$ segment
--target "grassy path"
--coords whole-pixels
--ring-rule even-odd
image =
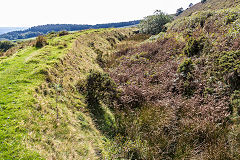
[[[88,30],[74,33],[63,36],[53,35],[48,35],[48,44],[40,49],[30,46],[21,49],[16,53],[9,57],[1,57],[0,60],[0,160],[22,159],[26,160],[33,159],[60,159],[98,159],[108,154],[104,147],[104,137],[96,128],[91,118],[84,108],[85,106],[84,96],[80,94],[75,87],[75,84],[86,77],[90,69],[101,70],[96,61],[97,54],[91,45],[107,54],[109,54],[116,50],[109,41],[109,39],[115,39],[113,43],[119,43],[118,39],[131,33],[131,29],[100,29],[96,30]],[[59,98],[58,109],[56,109],[56,93],[52,85],[56,85],[61,80],[63,84],[63,92]],[[53,78],[51,82],[46,82],[46,75]],[[55,119],[59,112],[59,119]]]
[[[72,35],[70,35],[65,38],[64,42],[67,43],[68,47],[63,49],[64,48],[58,48],[55,46],[47,46],[41,49],[37,49],[34,47],[28,47],[20,51],[11,57],[1,60],[0,65],[0,145],[0,159],[29,159],[30,156],[33,159],[38,159],[38,154],[25,150],[26,146],[23,146],[23,142],[26,134],[27,134],[27,129],[23,126],[25,121],[27,121],[28,114],[30,113],[31,107],[34,102],[33,94],[34,88],[43,82],[45,77],[44,70],[49,67],[53,63],[70,47],[73,40]],[[53,43],[56,41],[60,41],[59,37],[49,41]]]
[[[27,114],[25,110],[28,101],[30,97],[28,92],[31,87],[32,89],[34,85],[38,84],[41,80],[40,76],[33,76],[31,75],[36,66],[32,64],[27,64],[24,60],[37,50],[31,47],[24,50],[18,53],[13,57],[8,58],[2,61],[0,65],[0,141],[1,145],[0,150],[0,157],[4,159],[21,158],[30,156],[34,157],[38,156],[33,153],[28,153],[24,151],[24,147],[21,142],[23,137],[26,131],[23,127],[20,122],[27,118]],[[15,157],[15,155],[23,155],[23,157]],[[21,154],[19,152],[24,152]]]

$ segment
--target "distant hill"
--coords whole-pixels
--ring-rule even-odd
[[[138,24],[139,24],[140,20],[134,20],[136,21],[120,22],[116,23],[98,24],[94,25],[90,25],[66,24],[51,24],[35,26],[22,31],[15,31],[7,33],[0,35],[0,40],[6,39],[8,40],[25,39],[30,38],[49,33],[53,31],[55,32],[60,31],[64,31],[62,30],[69,31],[74,31],[88,29],[110,28],[119,28],[128,26],[132,26]]]
[[[193,13],[199,11],[216,10],[230,8],[235,7],[239,5],[240,5],[240,0],[208,0],[204,3],[202,3],[200,2],[190,8],[187,9],[182,13],[178,16],[176,17],[178,18],[182,17],[189,16]]]
[[[0,34],[8,33],[9,32],[23,30],[28,28],[26,27],[0,27]]]

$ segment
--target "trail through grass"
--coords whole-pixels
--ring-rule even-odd
[[[23,47],[12,54],[0,58],[0,159],[60,159],[97,159],[104,156],[103,137],[97,130],[91,118],[86,112],[84,98],[75,88],[75,84],[80,79],[86,77],[90,69],[101,70],[96,61],[97,53],[89,44],[92,44],[106,54],[110,54],[116,50],[108,40],[110,36],[115,39],[116,43],[119,42],[122,36],[129,36],[131,33],[131,29],[100,29],[96,30],[89,30],[73,33],[63,36],[59,36],[56,34],[47,36],[49,44],[40,49],[29,45],[27,47]],[[56,93],[53,86],[63,81],[63,93],[60,97],[62,102],[56,102]],[[49,75],[54,79],[50,83],[46,80]],[[44,89],[48,90],[45,95]],[[58,114],[60,118],[56,118]]]
[[[31,110],[31,106],[34,102],[33,95],[34,87],[40,85],[44,80],[45,75],[45,70],[65,52],[67,51],[67,48],[59,49],[54,46],[47,46],[41,49],[37,49],[34,47],[28,47],[21,50],[17,53],[11,57],[4,59],[0,62],[0,145],[1,143],[0,152],[0,159],[28,159],[27,157],[35,158],[39,157],[37,153],[27,151],[22,143],[26,137],[27,129],[23,125],[25,121],[27,121],[29,110]],[[67,46],[71,47],[72,38],[70,34],[68,37],[67,35],[68,40],[63,40],[69,45]],[[58,40],[57,39],[50,40],[50,43]]]

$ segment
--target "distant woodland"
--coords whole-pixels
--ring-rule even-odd
[[[25,30],[21,31],[15,31],[7,33],[0,35],[0,40],[11,40],[22,39],[26,39],[34,37],[52,32],[56,32],[65,30],[66,31],[74,31],[88,29],[110,28],[117,28],[129,26],[139,24],[140,21],[139,20],[135,20],[135,21],[122,22],[116,23],[99,24],[93,25],[86,25],[68,24],[51,24],[35,26]]]

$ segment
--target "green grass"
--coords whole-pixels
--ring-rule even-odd
[[[23,145],[22,141],[24,141],[24,136],[27,132],[23,125],[24,121],[27,121],[28,115],[28,110],[31,110],[31,103],[34,103],[33,95],[34,87],[38,86],[43,82],[45,78],[45,74],[44,70],[50,67],[47,63],[51,64],[63,55],[66,51],[66,49],[59,49],[54,46],[47,46],[41,49],[37,49],[34,47],[28,47],[17,53],[13,56],[8,58],[1,61],[0,66],[0,108],[0,121],[1,125],[0,138],[0,143],[2,144],[0,148],[0,157],[4,159],[26,159],[26,157],[39,157],[36,153],[28,152]],[[71,41],[68,40],[73,38],[71,36],[67,36],[62,39],[69,43],[69,47],[71,47]],[[56,38],[50,41],[56,41]]]
[[[65,52],[66,54],[67,48],[62,49],[58,49],[58,47],[49,45],[41,49],[37,49],[34,47],[29,47],[25,48],[12,56],[1,61],[0,66],[0,110],[0,141],[1,145],[0,150],[0,159],[30,159],[26,157],[34,158],[39,156],[37,153],[31,152],[25,149],[27,147],[22,144],[27,133],[27,129],[23,125],[24,121],[28,121],[28,115],[30,109],[31,111],[31,105],[36,102],[33,97],[34,88],[42,83],[45,79],[45,74],[47,70],[52,65],[46,65],[52,63],[62,57]],[[57,42],[62,43],[63,42],[67,44],[69,49],[71,46],[71,44],[77,35],[67,35],[69,36],[59,37],[49,40],[49,44]]]
[[[102,145],[103,137],[96,129],[90,117],[87,113],[82,113],[86,104],[84,104],[84,96],[75,91],[71,91],[77,79],[87,77],[88,70],[92,69],[101,70],[97,63],[95,62],[96,54],[92,49],[87,46],[90,42],[94,42],[95,46],[108,54],[114,50],[106,39],[111,36],[113,37],[118,33],[128,34],[131,29],[120,30],[110,29],[100,29],[98,30],[89,30],[73,33],[63,36],[48,37],[48,44],[40,49],[30,46],[20,49],[8,57],[1,57],[0,62],[0,155],[0,159],[58,159],[69,159],[75,156],[84,158],[96,159],[96,153],[99,149],[104,156],[104,151]],[[56,94],[53,86],[58,83],[59,78],[64,84],[63,92],[59,96],[60,101],[56,104]],[[59,110],[59,119],[56,118],[56,105]],[[50,75],[53,82],[45,82]],[[74,82],[64,80],[70,77]],[[63,66],[60,61],[66,63],[68,66]],[[85,119],[79,118],[80,114]]]
[[[0,154],[3,159],[8,159],[17,158],[21,159],[19,152],[23,152],[24,148],[21,142],[24,134],[26,134],[26,129],[22,127],[20,122],[26,120],[27,116],[26,108],[27,102],[31,101],[31,91],[35,85],[38,85],[43,80],[43,76],[40,74],[34,74],[34,71],[38,69],[35,64],[27,64],[26,61],[27,58],[39,50],[35,49],[30,47],[15,55],[15,56],[5,60],[0,64],[1,71],[0,74],[0,90],[1,90],[0,94],[1,100],[0,99],[1,109],[1,115],[0,119],[1,125],[1,141],[4,145],[1,146],[1,152]]]

